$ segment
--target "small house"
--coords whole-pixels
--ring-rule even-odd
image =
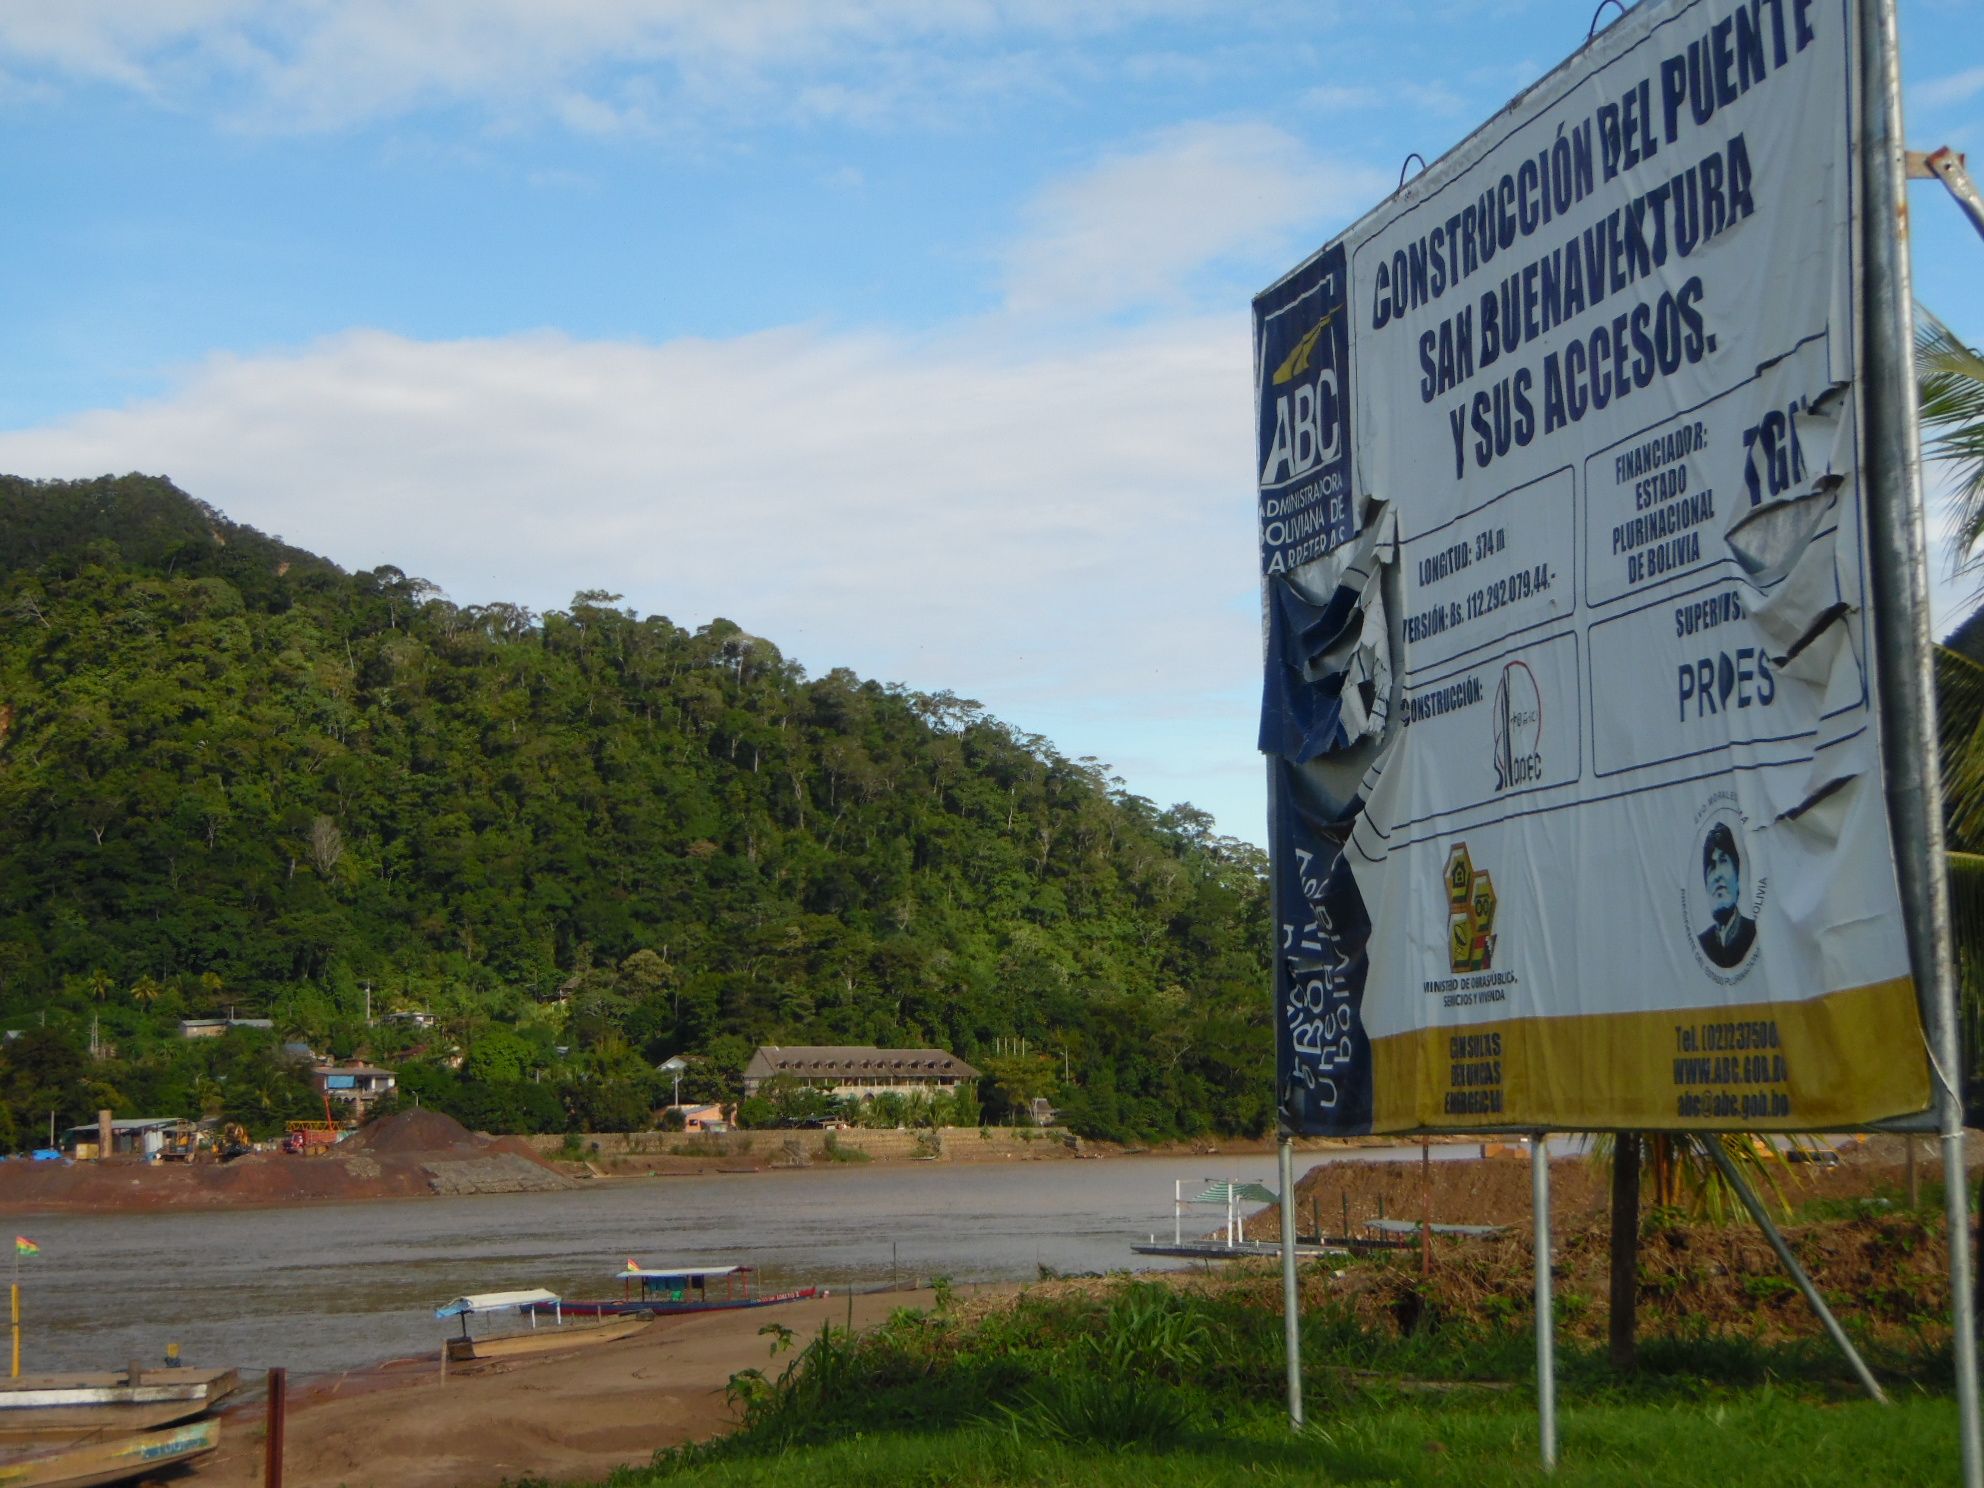
[[[682,1130],[686,1133],[722,1133],[730,1130],[723,1105],[715,1103],[670,1106],[665,1109],[679,1112],[683,1121]]]
[[[66,1132],[69,1155],[77,1161],[98,1160],[105,1156],[138,1158],[155,1162],[162,1154],[179,1151],[182,1147],[190,1151],[194,1141],[195,1124],[182,1118],[122,1118],[109,1121],[110,1151],[106,1155],[102,1149],[102,1127],[96,1122],[70,1128]]]
[[[325,1064],[312,1069],[311,1079],[317,1090],[330,1100],[344,1106],[361,1115],[371,1104],[395,1093],[397,1083],[395,1074],[388,1070],[358,1063],[345,1065]]]

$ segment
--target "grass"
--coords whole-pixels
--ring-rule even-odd
[[[1304,1314],[1307,1429],[1292,1434],[1284,1417],[1281,1319],[1243,1279],[1186,1290],[1125,1277],[1085,1289],[1058,1283],[988,1312],[899,1309],[881,1329],[858,1336],[830,1327],[789,1355],[775,1339],[767,1368],[737,1375],[730,1396],[741,1423],[731,1436],[658,1454],[652,1465],[615,1474],[613,1488],[994,1488],[1018,1484],[1100,1488],[1201,1488],[1210,1481],[1269,1484],[1638,1485],[1765,1482],[1821,1488],[1879,1480],[1887,1488],[1952,1481],[1958,1469],[1957,1425],[1944,1356],[1895,1348],[1874,1361],[1898,1403],[1884,1408],[1855,1396],[1844,1361],[1809,1340],[1770,1345],[1681,1325],[1644,1340],[1639,1371],[1616,1375],[1597,1346],[1559,1337],[1560,1470],[1547,1478],[1540,1468],[1533,1386],[1534,1337],[1520,1314],[1464,1322],[1430,1313],[1380,1326],[1334,1299]]]
[[[735,1455],[622,1472],[610,1480],[615,1488],[947,1488],[1000,1488],[1004,1485],[1065,1485],[1069,1488],[1203,1488],[1208,1482],[1272,1485],[1405,1484],[1482,1488],[1549,1483],[1567,1488],[1639,1488],[1656,1484],[1767,1483],[1805,1488],[1856,1488],[1877,1478],[1887,1488],[1948,1483],[1957,1477],[1958,1447],[1954,1406],[1945,1400],[1913,1399],[1885,1408],[1866,1403],[1821,1407],[1784,1392],[1761,1392],[1711,1405],[1604,1405],[1565,1411],[1560,1417],[1560,1462],[1554,1477],[1541,1472],[1533,1407],[1527,1399],[1393,1406],[1323,1417],[1298,1436],[1265,1407],[1146,1443],[1038,1432],[1025,1418],[924,1432],[861,1433],[774,1456]]]

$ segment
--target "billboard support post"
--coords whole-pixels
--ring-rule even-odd
[[[1299,1302],[1297,1275],[1292,1144],[1288,1135],[1282,1135],[1279,1144],[1279,1169],[1284,1321],[1287,1373],[1288,1412],[1291,1429],[1299,1431],[1304,1425],[1303,1395],[1301,1375]]]
[[[1955,1370],[1965,1488],[1984,1488],[1984,1432],[1980,1432],[1977,1344],[1973,1302],[1960,1078],[1961,1060],[1953,971],[1953,938],[1946,891],[1940,760],[1937,748],[1912,331],[1912,282],[1906,243],[1907,211],[1895,0],[1861,0],[1865,124],[1867,418],[1875,480],[1869,508],[1871,574],[1877,598],[1874,635],[1880,662],[1886,781],[1901,899],[1932,1054],[1937,1121],[1944,1161]]]
[[[1723,1178],[1736,1194],[1761,1230],[1832,1340],[1846,1358],[1866,1392],[1876,1403],[1889,1404],[1888,1399],[1870,1370],[1751,1187],[1736,1168],[1719,1138],[1711,1134],[1704,1139],[1703,1145]]]
[[[1547,1135],[1539,1130],[1531,1138],[1534,1269],[1538,1412],[1542,1462],[1545,1472],[1554,1472],[1557,1460],[1554,1359],[1554,1316],[1551,1281],[1551,1234]]]

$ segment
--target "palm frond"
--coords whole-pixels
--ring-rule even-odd
[[[1952,532],[1952,572],[1959,574],[1984,568],[1984,438],[1984,354],[1964,343],[1932,312],[1918,305],[1916,331],[1919,413],[1924,433],[1924,453],[1929,459],[1947,465],[1950,483],[1947,506]]]
[[[1963,850],[1984,845],[1984,666],[1948,647],[1937,646],[1934,655],[1940,757],[1942,762],[1944,801],[1952,848]]]

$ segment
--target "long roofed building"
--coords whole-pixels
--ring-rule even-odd
[[[883,1093],[948,1092],[966,1082],[978,1080],[980,1072],[958,1057],[937,1049],[889,1049],[870,1046],[760,1046],[746,1065],[743,1076],[744,1095],[752,1097],[767,1080],[784,1077],[834,1095],[868,1099]]]

